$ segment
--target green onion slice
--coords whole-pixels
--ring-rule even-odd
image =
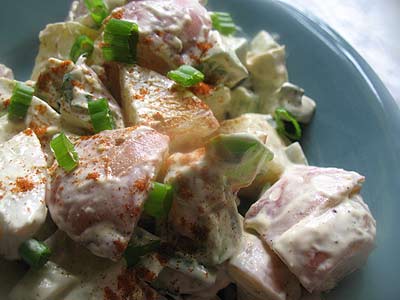
[[[199,71],[196,69],[188,65],[183,65],[178,68],[178,69],[168,72],[167,77],[179,84],[185,87],[189,87],[194,85],[204,80],[204,74]]]
[[[297,121],[286,109],[282,108],[277,108],[275,111],[274,115],[274,119],[276,123],[278,133],[292,140],[298,140],[300,139],[302,135],[302,131],[301,127]]]
[[[239,190],[239,189],[250,185],[258,174],[259,174],[266,162],[272,160],[274,156],[272,152],[254,135],[245,133],[233,133],[231,134],[221,134],[211,139],[206,146],[206,155],[213,163],[218,164],[220,170],[227,180],[233,190]]]
[[[139,29],[137,24],[132,22],[111,18],[107,23],[105,27],[104,34],[104,44],[102,48],[103,52],[104,59],[107,61],[115,61],[123,63],[132,64],[136,62],[136,50],[139,37]]]
[[[257,139],[251,135],[242,134],[238,133],[239,134],[222,134],[212,138],[206,147],[208,152],[216,155],[221,158],[225,161],[236,162],[240,162],[245,156],[250,151],[261,145]]]
[[[81,36],[77,37],[70,51],[70,59],[74,62],[76,62],[81,55],[86,55],[84,56],[88,57],[93,53],[94,47],[94,43],[92,39],[85,35],[79,35]]]
[[[128,245],[128,246],[124,254],[125,259],[128,267],[132,267],[136,265],[139,261],[141,257],[158,249],[160,245],[160,241],[153,241],[145,245]]]
[[[98,100],[88,101],[88,108],[93,127],[96,133],[106,130],[110,130],[115,129],[115,125],[113,117],[111,112],[109,108],[108,99],[102,98]]]
[[[9,117],[19,119],[24,119],[31,103],[34,92],[33,88],[21,82],[17,82],[14,87],[10,102],[8,109]]]
[[[94,22],[100,27],[104,19],[108,16],[109,12],[107,7],[103,0],[85,0],[84,2]]]
[[[154,182],[152,188],[149,193],[148,197],[144,205],[144,211],[149,215],[154,217],[158,219],[166,218],[168,215],[172,205],[173,194],[172,193],[172,186],[168,184],[165,184]]]
[[[78,165],[79,158],[77,153],[72,143],[64,133],[62,133],[57,136],[50,141],[50,146],[53,152],[58,163],[65,171],[69,172],[76,168]]]
[[[51,251],[47,245],[34,239],[30,239],[21,244],[19,248],[19,253],[23,260],[33,268],[37,269],[43,266],[48,260],[51,255]]]
[[[220,32],[221,34],[226,35],[231,35],[235,33],[237,29],[236,25],[234,23],[230,14],[225,12],[212,12],[210,15],[212,23],[213,28]]]

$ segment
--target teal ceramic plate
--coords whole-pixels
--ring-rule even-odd
[[[348,300],[391,300],[400,299],[400,198],[400,111],[397,105],[375,73],[359,55],[345,41],[322,22],[304,15],[291,7],[275,1],[259,0],[210,0],[209,6],[215,10],[229,11],[248,36],[252,35],[263,28],[280,35],[280,42],[286,45],[288,58],[287,62],[291,81],[305,88],[307,94],[317,101],[317,113],[312,123],[307,129],[302,143],[311,164],[322,166],[335,166],[357,171],[368,177],[363,189],[363,195],[377,220],[378,228],[377,247],[369,259],[367,265],[341,282],[337,289],[326,295],[323,299]],[[0,61],[14,68],[17,79],[28,79],[36,53],[38,32],[46,23],[64,20],[69,4],[68,0],[51,1],[47,0],[33,1],[22,0],[18,1],[5,1],[0,12]],[[0,263],[0,300],[5,298],[4,290],[8,288],[10,283],[17,275],[11,266]]]

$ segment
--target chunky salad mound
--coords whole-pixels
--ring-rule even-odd
[[[365,178],[357,173],[340,169],[309,166],[300,145],[303,125],[311,121],[316,102],[304,95],[304,90],[289,82],[285,61],[285,49],[267,31],[261,31],[251,41],[241,36],[229,12],[208,12],[200,0],[82,0],[73,2],[66,21],[48,25],[40,34],[40,45],[31,80],[25,82],[15,81],[11,70],[0,64],[0,256],[26,266],[27,271],[9,294],[10,300],[148,300],[153,299],[202,300],[232,299],[249,300],[297,300],[306,295],[331,290],[345,276],[363,265],[374,246],[376,223],[359,193]]]

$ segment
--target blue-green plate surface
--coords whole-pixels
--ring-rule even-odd
[[[318,105],[316,115],[312,123],[307,129],[302,143],[311,164],[321,166],[335,166],[357,171],[368,177],[363,189],[364,197],[377,220],[378,228],[377,247],[369,259],[367,265],[341,282],[338,288],[326,295],[323,299],[348,300],[400,300],[400,113],[399,108],[375,73],[367,64],[345,41],[322,22],[313,18],[308,17],[284,4],[275,1],[261,0],[209,0],[211,9],[231,12],[237,24],[241,26],[246,34],[250,36],[263,29],[279,34],[281,43],[287,46],[287,62],[291,81],[305,88],[307,94],[316,100]],[[36,1],[19,1],[4,1],[0,14],[0,61],[14,68],[17,79],[28,79],[37,49],[37,34],[47,23],[64,20],[69,4],[68,0],[44,0]],[[5,298],[4,291],[18,275],[9,264],[0,263],[0,300]]]

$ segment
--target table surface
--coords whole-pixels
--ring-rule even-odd
[[[321,19],[334,29],[352,45],[366,60],[376,72],[385,84],[400,106],[400,0],[381,0],[377,1],[367,0],[287,0],[281,0],[294,6],[307,14],[311,13]]]

